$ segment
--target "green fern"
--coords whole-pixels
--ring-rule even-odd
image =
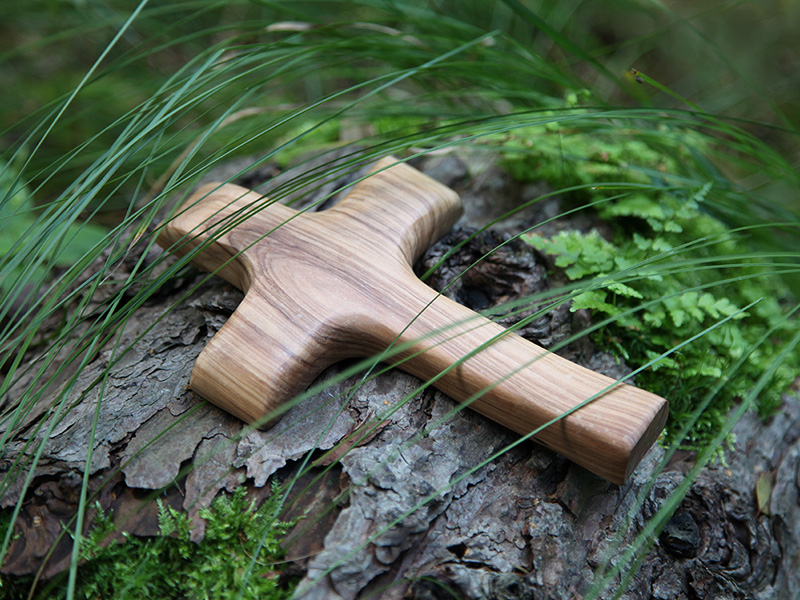
[[[580,195],[580,203],[597,203],[597,217],[613,227],[613,235],[607,240],[595,229],[585,232],[566,230],[547,238],[532,234],[525,237],[537,250],[554,258],[553,262],[570,280],[588,283],[572,300],[571,311],[590,310],[598,322],[607,319],[608,323],[593,334],[595,343],[625,359],[634,369],[654,363],[636,377],[638,384],[670,399],[671,411],[666,440],[673,441],[703,399],[723,377],[727,382],[694,424],[683,445],[694,449],[710,441],[725,423],[730,406],[741,397],[776,358],[783,338],[788,338],[796,322],[780,322],[791,294],[776,272],[780,267],[761,258],[745,231],[735,232],[703,210],[706,197],[714,192],[710,183],[695,191],[665,184],[666,177],[678,178],[680,147],[666,154],[619,134],[614,137],[607,134],[562,136],[560,148],[539,146],[524,158],[510,153],[510,165],[519,178],[543,177],[566,188],[602,178],[609,186],[592,186]],[[781,396],[797,375],[800,359],[796,354],[778,369],[769,387],[759,396],[758,409],[762,417],[771,414],[780,404]],[[764,331],[777,326],[774,343],[753,348]],[[679,343],[713,327],[708,333],[678,351],[659,359]],[[637,182],[651,186],[644,191],[618,192]],[[547,137],[547,127],[527,132],[529,139]],[[747,352],[745,363],[733,372],[728,371]],[[521,135],[514,141],[525,143]]]

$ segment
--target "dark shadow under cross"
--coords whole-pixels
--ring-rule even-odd
[[[195,392],[247,422],[258,422],[303,391],[327,367],[343,358],[375,356],[390,347],[400,350],[385,360],[432,384],[457,401],[519,433],[525,435],[592,398],[590,402],[536,434],[536,440],[610,481],[622,484],[656,439],[666,421],[668,402],[653,394],[611,379],[556,356],[429,288],[414,275],[412,265],[429,246],[448,231],[463,211],[456,193],[411,167],[389,158],[379,161],[370,177],[356,185],[342,202],[323,212],[302,213],[233,184],[212,184],[201,189],[184,204],[179,215],[165,225],[158,239],[161,246],[183,255],[216,236],[191,262],[247,292],[243,302],[201,353],[193,369],[190,385]]]

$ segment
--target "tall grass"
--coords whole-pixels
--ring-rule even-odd
[[[23,454],[15,454],[0,490],[21,479],[28,487],[44,450],[44,442],[67,410],[79,376],[104,347],[112,349],[106,370],[96,380],[99,408],[107,375],[127,352],[120,334],[128,319],[163,285],[186,268],[188,258],[168,265],[143,260],[154,241],[160,217],[208,171],[236,157],[251,156],[247,170],[274,160],[284,165],[343,146],[348,129],[363,131],[350,157],[335,163],[342,173],[390,153],[405,157],[478,146],[517,165],[537,158],[536,147],[512,141],[535,127],[562,135],[641,141],[645,147],[670,151],[683,143],[685,155],[656,181],[645,164],[620,167],[643,177],[642,191],[657,196],[667,186],[675,196],[692,197],[704,188],[703,209],[749,237],[761,269],[757,277],[777,277],[797,294],[796,226],[798,221],[797,116],[788,100],[797,89],[796,75],[784,75],[782,64],[759,62],[780,81],[766,80],[759,66],[748,66],[708,24],[710,18],[738,24],[746,10],[737,2],[679,15],[656,2],[615,2],[600,21],[591,3],[492,1],[478,3],[362,0],[350,3],[300,2],[281,7],[267,2],[87,2],[68,4],[32,2],[14,7],[4,21],[8,34],[0,53],[7,67],[2,73],[12,92],[1,122],[0,233],[5,253],[0,259],[0,363],[3,371],[0,452],[9,452],[27,415],[42,412]],[[721,448],[727,433],[793,351],[798,339],[790,339],[774,354],[774,361],[703,448],[696,468],[640,536],[639,544],[597,581],[596,593],[627,565],[635,565],[705,462]],[[636,282],[662,269],[664,275],[698,267],[680,247],[655,260],[651,257],[613,276],[616,281]],[[93,428],[77,517],[66,527],[76,539],[66,596],[75,596],[83,520],[90,501],[87,486]],[[680,446],[725,382],[689,407],[683,420],[672,422],[670,453]],[[275,191],[274,198],[317,187],[324,173],[320,168]],[[603,283],[580,280],[549,299],[572,299]],[[6,556],[23,499],[10,513],[0,552]],[[694,336],[638,367],[643,372],[694,340]],[[548,164],[555,170],[592,156],[553,156]],[[605,177],[604,187],[623,194],[631,179]],[[122,259],[138,258],[124,282],[114,278]],[[769,341],[774,328],[742,354],[741,362]],[[750,257],[719,258],[725,266],[752,264]],[[665,42],[684,42],[688,53],[666,52]],[[114,294],[96,301],[97,291],[114,283]],[[688,68],[689,53],[700,49],[704,59]],[[357,367],[374,376],[376,359]],[[707,244],[714,267],[714,243],[699,238],[695,245]],[[711,332],[740,313],[719,318]],[[53,329],[52,318],[64,312],[64,321]],[[788,35],[781,23],[772,23],[779,34]],[[554,190],[569,196],[576,188]]]

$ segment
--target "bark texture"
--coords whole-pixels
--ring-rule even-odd
[[[605,567],[614,564],[685,477],[694,457],[681,453],[652,481],[664,451],[654,447],[629,482],[617,487],[469,411],[455,411],[451,400],[399,371],[388,370],[351,392],[361,376],[340,377],[350,364],[337,365],[322,376],[331,386],[292,408],[272,430],[246,431],[240,422],[197,398],[187,387],[194,359],[241,300],[242,293],[213,278],[182,302],[178,300],[204,276],[192,273],[160,290],[127,324],[120,348],[131,348],[120,357],[109,343],[79,375],[67,401],[73,410],[53,416],[47,394],[28,414],[24,428],[0,464],[12,483],[0,501],[3,507],[13,507],[23,493],[24,467],[32,461],[28,450],[46,438],[45,449],[22,501],[17,538],[2,569],[7,573],[56,573],[67,566],[72,543],[62,530],[75,513],[96,409],[98,417],[90,464],[90,491],[105,511],[112,510],[119,529],[141,536],[158,532],[153,493],[193,514],[195,538],[203,538],[204,524],[196,513],[221,491],[247,484],[255,497],[268,494],[268,480],[296,481],[286,517],[302,517],[286,544],[301,580],[296,596],[309,599],[412,598],[564,599],[582,597]],[[782,412],[765,424],[750,414],[737,426],[737,445],[726,461],[705,468],[652,546],[639,554],[640,568],[613,576],[603,598],[630,584],[621,597],[675,600],[682,598],[797,598],[800,588],[800,401],[787,395]],[[445,155],[417,165],[460,192],[468,208],[460,227],[428,252],[418,268],[422,274],[456,248],[429,282],[438,288],[516,231],[558,213],[558,199],[520,211],[500,226],[472,234],[508,210],[540,195],[543,189],[515,184],[498,166],[478,155]],[[554,283],[528,246],[514,241],[503,246],[445,292],[458,301],[480,310],[542,290]],[[561,307],[522,329],[521,334],[548,347],[568,337],[587,318]],[[618,378],[626,369],[584,340],[562,351],[571,359]],[[329,181],[317,194],[318,198],[349,183],[353,177]],[[112,362],[100,404],[97,376]],[[266,184],[275,188],[285,181],[279,176]],[[255,187],[257,175],[239,183]],[[594,225],[584,220],[571,226],[586,228]],[[21,380],[6,402],[27,383]],[[526,312],[504,320],[508,325]]]

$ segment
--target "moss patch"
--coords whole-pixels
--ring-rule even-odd
[[[188,515],[159,504],[160,535],[153,538],[137,538],[123,534],[126,541],[105,546],[103,542],[115,529],[109,516],[99,516],[92,532],[83,540],[81,555],[85,562],[79,567],[75,597],[89,599],[106,598],[123,599],[193,599],[224,600],[237,598],[257,600],[280,600],[291,596],[295,582],[282,577],[280,560],[284,557],[279,542],[293,524],[277,521],[273,516],[280,496],[276,494],[258,509],[246,496],[246,488],[241,487],[231,494],[217,497],[209,508],[200,512],[207,521],[206,535],[200,543],[189,541],[190,527]],[[0,580],[0,599],[27,597],[32,583],[32,578],[14,578]],[[51,599],[66,597],[66,572],[62,577],[47,584],[40,583],[34,598]]]

